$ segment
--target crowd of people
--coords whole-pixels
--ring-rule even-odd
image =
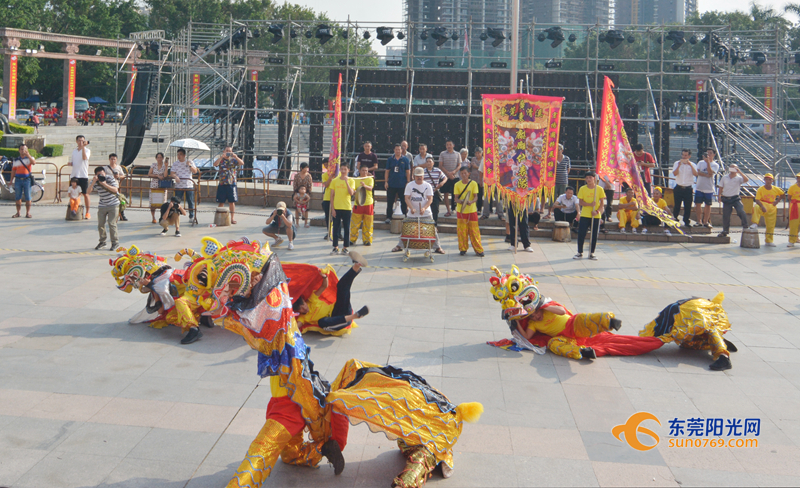
[[[459,254],[466,255],[470,246],[478,257],[484,254],[478,222],[489,218],[493,211],[505,223],[508,248],[515,251],[520,243],[524,251],[531,252],[529,223],[535,231],[546,209],[545,219],[567,222],[577,235],[577,259],[583,258],[586,236],[590,238],[589,259],[594,259],[599,232],[609,232],[616,189],[608,177],[585,172],[585,184],[576,189],[568,183],[572,164],[562,145],[558,146],[554,202],[548,209],[540,201],[515,213],[492,197],[484,198],[484,160],[482,148],[476,148],[471,159],[467,148],[457,152],[452,141],[448,141],[436,160],[422,143],[416,155],[409,153],[407,141],[400,142],[387,160],[382,173],[387,200],[385,222],[390,223],[396,207],[409,219],[430,220],[434,230],[432,252],[445,255],[438,237],[440,206],[444,203],[444,217],[456,216]],[[749,178],[733,163],[722,177],[714,149],[705,150],[702,161],[693,162],[691,150],[684,149],[669,173],[674,180],[672,213],[677,220],[682,209],[684,227],[711,227],[711,209],[715,199],[722,204],[722,230],[717,236],[729,235],[732,214],[735,210],[744,229],[757,227],[763,215],[766,227],[766,246],[774,247],[774,231],[777,220],[777,206],[785,197],[789,206],[789,247],[795,247],[800,221],[800,175],[786,193],[775,185],[772,173],[763,176],[764,184],[756,191],[752,220],[746,215],[740,194]],[[360,235],[363,245],[371,246],[373,238],[376,175],[381,171],[378,157],[372,150],[372,143],[365,141],[362,152],[355,157],[352,177],[349,164],[340,163],[337,177],[330,178],[324,162],[322,178],[322,206],[328,231],[323,238],[332,242],[332,254],[349,254],[349,247],[356,244]],[[118,164],[117,154],[109,154],[107,165],[97,167],[89,180],[90,142],[78,135],[70,160],[69,210],[73,216],[83,211],[83,218],[90,219],[90,194],[96,189],[99,200],[97,211],[99,242],[95,249],[105,249],[108,239],[113,250],[118,244],[117,220],[125,221],[125,198],[119,191],[126,174]],[[147,174],[150,179],[149,199],[152,221],[161,225],[165,236],[171,226],[180,238],[180,216],[195,218],[195,177],[199,170],[183,149],[177,149],[177,161],[172,163],[159,151]],[[307,163],[301,163],[299,172],[293,176],[291,201],[295,212],[289,210],[285,202],[279,202],[266,220],[262,232],[280,246],[285,235],[292,250],[301,218],[307,229],[314,182]],[[236,224],[235,211],[238,200],[237,175],[245,163],[229,145],[212,164],[218,171],[216,201],[219,207],[228,206],[232,224]],[[617,231],[635,233],[655,227],[670,235],[669,227],[656,217],[642,211],[631,187],[622,184],[623,195],[617,203]],[[17,198],[15,218],[20,217],[23,202],[27,218],[32,218],[30,200],[34,159],[23,144],[12,166],[12,181]],[[653,184],[655,159],[638,144],[632,148],[646,190],[660,210],[669,210],[662,188]],[[404,251],[403,238],[391,251]],[[692,224],[691,213],[694,208],[696,221]]]

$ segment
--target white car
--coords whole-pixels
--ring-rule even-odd
[[[16,110],[16,120],[18,123],[25,124],[32,115],[32,111],[28,109],[23,109],[19,108],[17,109]]]

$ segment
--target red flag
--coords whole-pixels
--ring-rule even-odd
[[[332,138],[329,154],[329,162],[327,167],[327,171],[330,178],[338,177],[340,160],[341,136],[341,108],[342,99],[341,95],[342,85],[342,75],[340,72],[339,77],[336,98],[334,102],[334,112]]]
[[[612,182],[618,181],[627,183],[633,190],[639,209],[658,218],[681,234],[680,225],[669,212],[661,209],[648,195],[640,174],[620,116],[612,89],[615,85],[606,75],[605,80],[597,154],[596,170],[598,177],[607,176]]]

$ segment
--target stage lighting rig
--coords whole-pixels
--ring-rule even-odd
[[[671,49],[674,51],[678,49],[685,43],[684,32],[682,31],[669,31],[667,35],[663,39],[672,41]],[[659,36],[659,43],[661,42],[661,38]]]
[[[431,35],[432,38],[436,40],[436,46],[440,46],[449,40],[446,32],[446,28],[442,26],[438,26],[440,27],[436,27]]]
[[[281,41],[284,35],[284,28],[283,24],[271,24],[268,28],[268,32],[273,35],[272,42],[273,44],[277,43]]]
[[[290,31],[290,38],[294,39],[298,37],[298,32],[294,29],[292,28]]]
[[[304,34],[307,39],[311,39],[314,35],[312,31],[308,30]]]
[[[420,39],[424,41],[428,39],[428,34],[426,30],[423,30],[420,35]]]
[[[396,36],[398,40],[403,40],[405,38],[405,34],[402,32],[398,32],[397,36]]]
[[[507,62],[491,62],[490,65],[491,68],[507,68]]]
[[[489,36],[488,35],[486,32],[482,32],[479,37],[482,42],[483,40],[483,42],[487,41]]]
[[[553,41],[550,46],[554,48],[561,44],[565,39],[562,29],[558,26],[554,26],[547,29],[538,35],[538,40],[543,43],[545,39]]]
[[[384,46],[394,39],[394,35],[391,28],[383,26],[377,28],[377,33],[376,37],[381,41],[381,45],[385,45]]]
[[[696,35],[692,35],[689,39],[689,43],[692,45],[696,45],[698,43],[698,39]]]
[[[368,40],[370,39],[371,35],[369,31],[367,30],[365,30],[362,35],[363,39]]]
[[[485,35],[493,39],[492,46],[496,48],[505,41],[506,37],[504,33],[501,29],[491,28],[487,28],[486,33],[482,34],[482,41],[484,35]]]
[[[345,30],[340,31],[340,36],[344,39],[348,39],[349,35],[349,31],[347,29],[343,29]]]
[[[750,59],[751,59],[755,62],[757,66],[761,66],[762,65],[767,61],[767,57],[766,56],[763,52],[756,51],[750,53]]]
[[[320,44],[323,45],[327,42],[333,37],[333,33],[330,27],[326,24],[320,24],[316,30],[315,37],[320,40]]]
[[[561,68],[562,66],[562,62],[558,61],[551,60],[545,63],[545,67],[548,69],[552,69]]]
[[[569,35],[568,40],[571,44],[572,43],[576,42],[577,38],[577,37],[574,33]]]
[[[454,41],[457,41],[459,38],[458,34],[454,31],[451,36],[450,38]]]
[[[603,34],[601,33],[598,38],[599,42],[606,42],[610,44],[611,49],[615,49],[625,40],[625,36],[623,32],[619,30],[610,30]]]

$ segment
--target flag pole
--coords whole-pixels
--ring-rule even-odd
[[[514,94],[518,93],[517,81],[518,75],[518,69],[519,41],[518,37],[519,29],[519,20],[520,0],[512,0],[512,30],[509,37],[511,42],[511,61],[510,84],[510,94]]]

